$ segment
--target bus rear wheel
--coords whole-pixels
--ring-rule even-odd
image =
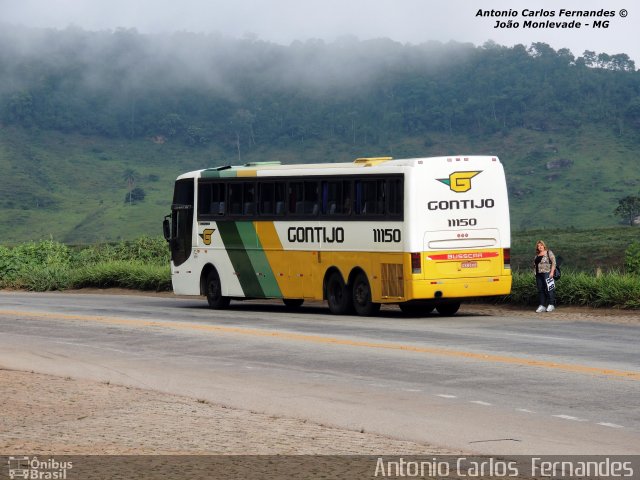
[[[460,302],[446,302],[448,303],[443,303],[436,306],[436,309],[440,315],[445,316],[452,316],[456,314],[459,309],[461,304]]]
[[[342,277],[338,272],[332,272],[327,280],[326,289],[326,295],[330,311],[334,314],[341,315],[350,313],[352,309],[351,296],[348,287],[346,286]]]
[[[230,298],[222,295],[222,291],[220,279],[217,271],[214,269],[207,275],[206,284],[206,296],[210,308],[215,309],[224,309],[228,307],[230,303]]]
[[[296,309],[302,306],[305,300],[301,299],[285,299],[287,298],[283,299],[283,302],[286,307],[290,309]]]
[[[425,316],[431,313],[434,309],[434,305],[430,303],[417,301],[411,301],[409,302],[400,303],[399,306],[400,310],[406,315],[418,317],[421,316]]]
[[[364,273],[360,272],[356,276],[353,283],[352,292],[352,299],[354,308],[357,314],[361,316],[372,316],[377,315],[380,309],[381,304],[372,302],[371,289],[367,277]]]

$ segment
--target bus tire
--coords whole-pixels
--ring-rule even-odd
[[[452,316],[456,314],[460,307],[460,302],[446,302],[448,303],[443,303],[436,306],[436,309],[441,316]]]
[[[296,309],[302,306],[305,300],[301,299],[285,299],[287,298],[283,299],[283,302],[286,307],[290,309]]]
[[[351,297],[350,292],[341,275],[337,271],[330,274],[326,286],[326,293],[329,309],[332,314],[343,315],[351,313],[352,309]]]
[[[366,275],[362,271],[355,276],[355,277],[352,287],[352,296],[353,306],[357,314],[361,316],[373,316],[377,315],[380,309],[381,304],[372,302],[371,288]]]
[[[222,291],[220,279],[217,270],[213,269],[209,273],[206,280],[205,289],[207,299],[209,307],[213,309],[224,309],[228,307],[230,303],[230,298],[222,295]]]
[[[434,305],[429,303],[417,301],[411,301],[409,302],[400,303],[399,306],[400,310],[406,315],[418,317],[429,315],[434,309]]]

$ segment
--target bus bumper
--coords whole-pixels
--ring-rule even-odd
[[[512,279],[511,275],[471,278],[443,279],[436,280],[424,279],[410,281],[406,288],[406,300],[426,300],[456,298],[488,296],[507,295],[511,293]]]

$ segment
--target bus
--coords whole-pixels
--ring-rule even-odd
[[[359,158],[351,163],[308,164],[283,165],[278,162],[260,162],[203,169],[179,175],[175,183],[171,213],[164,218],[163,230],[171,251],[171,276],[174,293],[182,295],[206,296],[210,308],[225,309],[233,299],[281,299],[287,307],[299,307],[306,300],[326,301],[332,314],[376,315],[382,304],[397,304],[406,314],[427,314],[435,310],[444,317],[456,314],[464,298],[510,294],[511,286],[510,251],[510,223],[506,182],[502,164],[496,156],[455,156],[411,159]]]

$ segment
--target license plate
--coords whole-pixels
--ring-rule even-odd
[[[461,268],[477,268],[478,264],[476,261],[470,261],[468,262],[462,262],[461,264]]]

